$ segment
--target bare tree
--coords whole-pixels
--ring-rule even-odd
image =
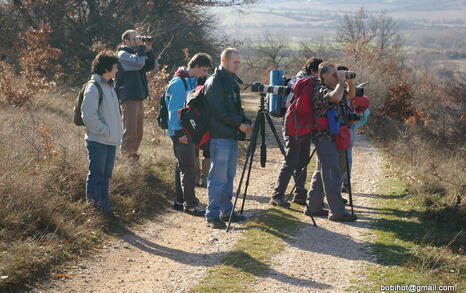
[[[376,18],[377,26],[377,46],[381,51],[385,51],[386,49],[395,48],[399,46],[401,41],[400,36],[398,33],[399,25],[395,22],[393,18],[388,16],[383,12]]]
[[[345,14],[341,20],[339,29],[337,33],[337,38],[340,42],[353,44],[355,43],[366,44],[370,42],[374,39],[377,34],[378,25],[374,18],[368,15],[365,11],[363,7],[355,15]]]
[[[262,37],[257,40],[253,40],[249,38],[244,39],[242,43],[241,49],[244,56],[247,71],[253,71],[247,74],[260,75],[272,69],[280,68],[284,69],[289,65],[292,54],[289,45],[289,40],[282,34],[273,34],[269,32],[265,32]]]
[[[337,40],[342,43],[350,46],[354,52],[369,46],[379,49],[383,53],[391,49],[397,48],[400,44],[400,37],[398,33],[398,23],[391,17],[387,16],[385,12],[382,12],[378,14],[367,14],[362,6],[361,8],[356,14],[352,15],[348,14],[344,15],[340,22],[339,28],[337,34]]]
[[[265,32],[262,40],[257,46],[257,50],[258,56],[262,58],[264,62],[268,64],[271,67],[278,68],[282,65],[285,57],[287,57],[286,51],[288,48],[288,44],[289,42],[283,34],[272,34],[269,32]]]

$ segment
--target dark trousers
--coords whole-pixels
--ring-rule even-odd
[[[86,200],[94,204],[96,207],[104,212],[111,212],[109,201],[109,179],[111,178],[114,165],[116,148],[115,146],[107,145],[92,141],[86,141],[86,145],[88,153],[89,168],[86,185]]]
[[[187,144],[180,143],[178,138],[172,138],[174,154],[175,154],[177,161],[175,172],[175,182],[176,192],[175,201],[179,203],[184,203],[185,208],[192,208],[197,206],[199,202],[195,195],[195,181],[197,172],[195,158],[195,147],[194,143],[190,142]]]
[[[299,176],[299,173],[310,156],[310,147],[311,141],[309,136],[299,137],[293,137],[284,135],[286,156],[283,161],[275,186],[273,197],[284,195],[292,175]],[[305,198],[307,194],[307,190],[305,189],[305,185],[307,174],[307,167],[297,182],[296,194]]]

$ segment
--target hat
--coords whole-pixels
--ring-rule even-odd
[[[356,96],[356,97],[352,99],[351,104],[354,109],[355,112],[359,114],[360,114],[365,111],[369,107],[370,103],[370,101],[368,97],[366,96]]]

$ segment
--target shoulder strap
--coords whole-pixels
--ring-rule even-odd
[[[186,78],[180,77],[179,77],[182,81],[184,85],[185,89],[186,92],[188,90],[187,83],[185,79]]]
[[[101,85],[95,80],[91,80],[87,83],[91,83],[95,85],[98,90],[99,94],[99,101],[98,105],[100,106],[102,102],[103,98],[103,91]]]

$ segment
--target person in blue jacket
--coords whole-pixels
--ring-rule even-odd
[[[176,192],[174,204],[174,209],[183,211],[196,216],[203,216],[205,212],[199,205],[199,201],[195,195],[195,182],[197,174],[195,150],[195,145],[181,127],[177,111],[185,107],[188,92],[195,89],[199,78],[205,77],[212,66],[211,57],[204,53],[199,53],[192,57],[188,64],[187,68],[181,66],[177,71],[169,83],[166,91],[165,100],[168,110],[168,136],[172,139],[174,153],[177,160],[175,172],[175,182]]]

